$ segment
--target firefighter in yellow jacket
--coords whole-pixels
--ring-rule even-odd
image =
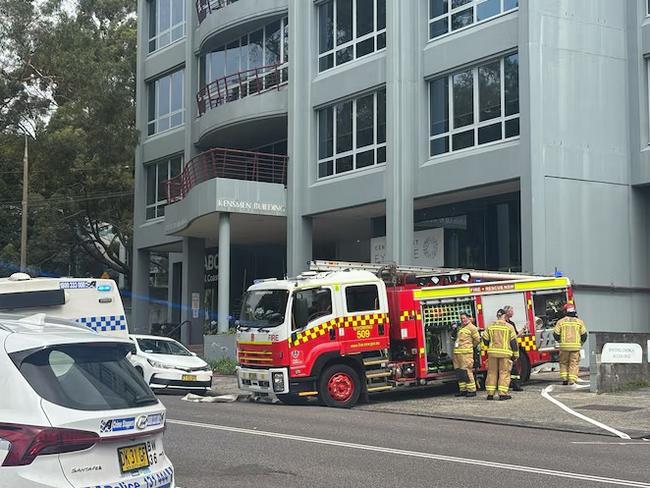
[[[453,352],[453,363],[458,380],[459,391],[455,396],[462,397],[476,397],[476,384],[473,373],[474,361],[474,349],[480,342],[480,338],[478,329],[472,322],[467,313],[461,313],[460,316],[461,323],[456,332],[456,337]]]
[[[556,322],[553,333],[555,338],[560,344],[560,375],[564,385],[574,385],[578,378],[580,357],[580,350],[587,337],[587,331],[584,322],[577,317],[575,306],[571,302],[564,305],[566,316]]]
[[[505,321],[505,313],[501,308],[497,313],[497,321],[493,322],[483,331],[482,338],[483,342],[487,348],[487,369],[486,388],[488,400],[494,400],[494,395],[498,387],[499,395],[499,400],[508,400],[512,398],[508,393],[511,377],[511,372],[513,361],[517,359],[519,355],[517,340],[517,335],[513,326]]]

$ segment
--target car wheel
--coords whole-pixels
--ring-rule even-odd
[[[349,366],[341,364],[339,364],[328,367],[321,376],[319,391],[320,397],[327,406],[343,408],[349,408],[356,404],[361,392],[361,384],[357,372]]]

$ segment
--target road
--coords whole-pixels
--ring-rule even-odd
[[[243,487],[401,487],[562,487],[630,486],[650,488],[650,442],[634,441],[623,443],[615,437],[554,432],[533,429],[364,411],[357,409],[343,410],[314,406],[297,407],[280,405],[243,403],[217,404],[198,404],[182,401],[180,396],[163,395],[161,399],[168,409],[168,427],[165,439],[166,452],[176,467],[177,485],[182,488]]]

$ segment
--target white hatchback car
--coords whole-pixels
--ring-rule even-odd
[[[0,319],[0,407],[0,486],[15,488],[76,488],[100,486],[104,488],[139,487],[171,488],[175,486],[173,467],[163,449],[166,410],[126,358],[131,346],[128,339],[99,335],[82,325],[48,318],[41,314],[20,320]]]
[[[139,335],[130,335],[135,347],[129,358],[131,362],[141,374],[152,389],[165,389],[169,388],[206,390],[212,386],[212,370],[208,364],[194,353],[190,351],[177,341],[166,337]]]

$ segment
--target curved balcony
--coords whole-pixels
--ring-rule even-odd
[[[223,8],[226,6],[236,2],[239,0],[196,0],[195,4],[196,8],[197,16],[199,24],[203,22],[207,16],[213,12]]]
[[[175,203],[185,198],[192,188],[201,183],[213,179],[218,178],[286,185],[288,156],[284,155],[247,151],[225,148],[214,148],[200,154],[188,162],[181,173],[177,176],[166,181],[168,202]]]
[[[278,90],[288,83],[288,64],[284,63],[254,68],[223,77],[213,81],[200,89],[196,96],[198,116],[202,116],[206,111],[230,102],[236,101],[247,97],[261,94],[273,90]]]

